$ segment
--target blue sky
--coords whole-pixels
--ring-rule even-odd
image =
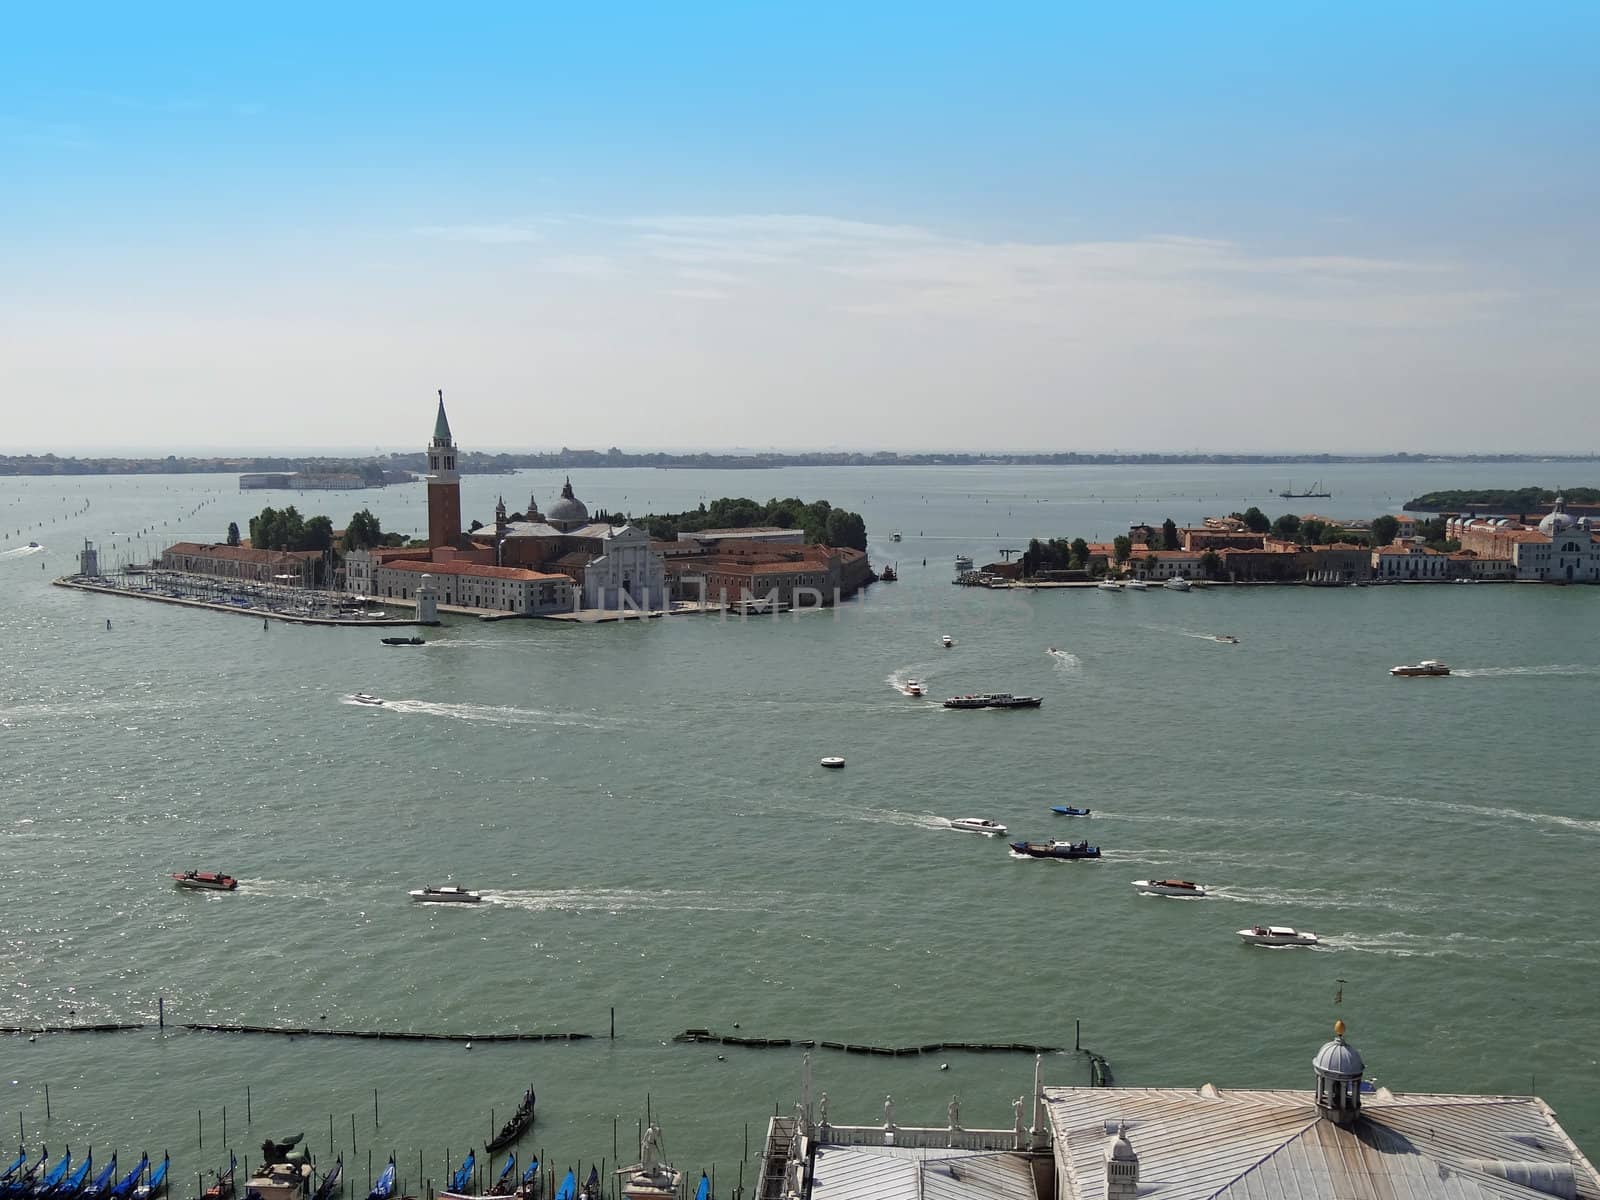
[[[0,52],[0,388],[35,401],[10,428],[15,444],[41,448],[408,444],[388,415],[445,386],[465,442],[485,446],[936,446],[1179,449],[1569,449],[1594,395],[1597,80],[1591,59],[1600,10],[1587,5],[1258,5],[1042,6],[282,6],[243,15],[206,5],[13,10]],[[1503,421],[1540,403],[1554,422]]]

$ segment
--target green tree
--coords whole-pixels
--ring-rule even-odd
[[[1207,549],[1201,556],[1199,566],[1207,579],[1215,579],[1221,573],[1222,562],[1219,555],[1212,549]]]
[[[229,522],[226,534],[226,544],[229,546],[239,546],[241,543],[241,536],[239,527],[237,522]]]
[[[865,551],[867,544],[867,535],[863,518],[858,514],[841,510],[833,510],[828,513],[826,528],[826,544],[837,547],[843,546]]]
[[[322,551],[331,550],[333,543],[333,527],[330,518],[324,515],[318,515],[309,519],[304,523],[298,545],[290,547],[292,549]]]
[[[1295,540],[1300,530],[1301,522],[1298,516],[1291,513],[1287,513],[1280,516],[1272,525],[1272,533],[1277,537],[1284,540]]]
[[[1388,545],[1393,542],[1398,533],[1399,523],[1396,517],[1385,514],[1374,519],[1371,526],[1373,545],[1378,546]]]
[[[1258,506],[1250,506],[1244,513],[1236,515],[1244,522],[1247,529],[1256,533],[1267,533],[1271,527],[1271,522]]]
[[[1088,565],[1089,551],[1086,541],[1082,537],[1071,540],[1071,565],[1078,569],[1086,569]]]
[[[1166,550],[1176,550],[1180,548],[1177,527],[1173,519],[1169,517],[1162,522],[1162,548]]]
[[[1324,522],[1316,519],[1310,519],[1302,522],[1300,528],[1301,543],[1313,545],[1322,543],[1330,527]]]
[[[1131,553],[1132,543],[1130,538],[1126,535],[1118,535],[1113,540],[1114,560],[1119,564],[1126,563]]]
[[[383,534],[379,520],[368,508],[364,508],[352,515],[347,524],[344,537],[344,547],[345,551],[367,549],[381,545],[383,541]]]

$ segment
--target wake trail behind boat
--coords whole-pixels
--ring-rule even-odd
[[[22,546],[0,552],[0,560],[26,557],[45,553],[45,546]]]
[[[740,894],[671,889],[653,890],[622,888],[575,888],[571,889],[501,889],[483,893],[484,904],[540,912],[601,912],[613,914],[630,911],[653,910],[750,912],[755,911],[777,911],[782,907],[777,901]]]
[[[1453,668],[1451,674],[1458,677],[1499,678],[1516,677],[1591,676],[1600,675],[1600,665],[1578,664],[1548,664],[1550,665],[1466,668]]]
[[[1057,648],[1050,648],[1047,652],[1055,661],[1056,668],[1067,673],[1077,672],[1081,669],[1082,663],[1078,656],[1068,651]]]
[[[1600,833],[1600,820],[1527,811],[1504,807],[1485,806],[1459,802],[1431,800],[1416,797],[1386,796],[1363,793],[1339,793],[1354,799],[1383,802],[1438,810],[1463,816],[1499,820],[1511,819],[1538,825],[1571,829],[1589,833]]]
[[[411,715],[425,715],[492,724],[598,729],[614,727],[618,722],[599,717],[521,708],[512,706],[433,702],[420,699],[384,699],[381,704],[366,703],[352,695],[345,695],[340,702],[348,705]]]

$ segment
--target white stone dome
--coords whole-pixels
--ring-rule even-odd
[[[1117,1131],[1108,1142],[1106,1152],[1108,1159],[1115,1161],[1137,1161],[1137,1156],[1130,1142],[1127,1138],[1125,1125],[1120,1125]]]
[[[1577,525],[1577,520],[1569,514],[1564,511],[1564,498],[1558,498],[1551,513],[1547,514],[1539,523],[1538,527],[1539,531],[1547,536],[1555,536]]]
[[[574,525],[586,523],[589,519],[589,514],[585,505],[575,497],[569,477],[565,483],[561,495],[551,506],[545,518],[550,524]]]

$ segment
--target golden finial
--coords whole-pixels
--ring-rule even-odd
[[[1345,1024],[1341,1018],[1335,1021],[1334,1030],[1334,1036],[1342,1038],[1346,1030]]]

